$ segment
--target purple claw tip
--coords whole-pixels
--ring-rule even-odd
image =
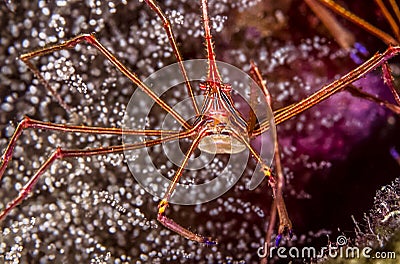
[[[285,233],[279,234],[277,236],[275,242],[275,246],[278,247],[281,241],[283,236],[289,235],[290,240],[293,236],[293,230],[291,229],[288,230],[287,228],[284,232]]]
[[[361,64],[362,62],[361,58],[355,53],[357,52],[351,51],[350,54],[350,58],[357,64]]]
[[[213,241],[208,239],[205,239],[204,243],[208,246],[216,245],[217,243],[217,241]]]
[[[390,154],[391,154],[393,158],[397,160],[398,159],[400,159],[400,154],[396,151],[395,147],[392,147],[390,150]]]
[[[360,43],[356,42],[354,45],[355,49],[360,53],[366,56],[370,55],[369,54],[369,53],[365,47],[366,46],[364,46]]]
[[[356,42],[354,45],[354,48],[351,50],[350,55],[351,59],[357,64],[361,64],[363,61],[358,54],[362,54],[364,56],[368,56],[369,54],[368,50],[360,43]]]
[[[275,242],[275,246],[278,247],[282,238],[282,234],[279,234],[276,238]]]

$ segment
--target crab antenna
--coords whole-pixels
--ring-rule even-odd
[[[208,14],[208,5],[207,0],[201,0],[203,19],[205,37],[207,52],[207,56],[209,68],[208,77],[206,78],[210,81],[216,82],[218,83],[222,83],[221,77],[217,68],[216,62],[215,59],[215,53],[213,47],[212,34],[211,36],[210,23],[209,25],[210,20]]]

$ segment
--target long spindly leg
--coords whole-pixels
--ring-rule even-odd
[[[261,89],[265,98],[266,102],[272,107],[272,102],[270,94],[258,68],[252,60],[250,63],[251,68],[250,69],[250,74],[253,79]],[[274,198],[270,210],[269,223],[265,238],[265,244],[268,248],[264,248],[265,252],[269,252],[268,246],[269,246],[271,241],[272,235],[274,231],[277,215],[277,204]],[[256,117],[253,111],[249,119],[249,126],[252,125],[251,129],[248,129],[249,135],[251,135],[253,131],[256,124]],[[274,142],[275,146],[274,154],[275,160],[281,157],[277,156],[277,143],[278,145],[277,138]],[[253,100],[252,96],[253,92],[250,95],[250,103],[256,102],[255,97]],[[264,257],[260,263],[265,264],[267,263],[267,257]],[[281,179],[280,174],[279,176],[280,170],[278,172],[278,183]],[[277,165],[277,170],[281,169],[280,166],[280,158],[279,161],[279,169]]]
[[[32,189],[39,179],[42,174],[48,169],[55,160],[71,157],[84,157],[98,155],[102,155],[106,154],[123,152],[124,151],[138,149],[157,145],[161,143],[188,137],[193,136],[195,130],[188,130],[180,134],[170,135],[163,138],[155,139],[137,143],[120,145],[116,146],[112,146],[79,150],[66,150],[62,148],[58,147],[47,159],[30,179],[23,187],[19,192],[18,196],[5,207],[0,213],[0,221],[16,206],[23,201],[26,196],[30,193]]]
[[[390,45],[397,45],[399,44],[399,40],[394,39],[393,37],[372,25],[366,21],[347,10],[343,7],[331,0],[318,0],[318,1],[326,6],[330,9],[343,17],[348,20],[367,31],[368,32],[376,36],[387,44]]]
[[[275,203],[276,205],[280,221],[278,231],[278,238],[282,237],[283,235],[290,234],[292,229],[292,224],[288,215],[285,203],[283,198],[282,191],[282,184],[279,184],[279,180],[283,180],[283,175],[277,175],[282,178],[276,179],[272,172],[271,168],[268,166],[257,152],[243,136],[233,130],[233,136],[242,141],[246,146],[249,150],[254,159],[261,165],[261,169],[264,174],[267,179],[268,177],[268,182],[272,189]],[[275,152],[279,150],[275,148]],[[280,166],[280,158],[278,161]]]
[[[331,96],[336,93],[343,90],[347,86],[364,76],[391,58],[399,54],[400,52],[400,46],[390,46],[384,53],[378,53],[352,71],[335,81],[323,87],[308,97],[296,103],[284,108],[284,110],[279,109],[274,111],[275,124],[279,124],[301,113]],[[263,122],[258,129],[253,130],[253,137],[257,136],[269,129],[269,122]]]
[[[354,96],[367,100],[371,101],[378,104],[383,107],[385,107],[395,113],[400,115],[400,93],[396,89],[393,78],[390,69],[386,61],[382,65],[383,77],[384,81],[389,88],[395,100],[396,104],[391,103],[385,100],[381,99],[376,96],[362,90],[358,88],[351,84],[347,85],[342,89],[350,92]],[[274,113],[275,116],[288,110],[292,107],[298,103],[296,103],[276,110]]]
[[[400,107],[400,91],[397,91],[395,86],[393,76],[392,76],[390,68],[387,62],[384,62],[382,65],[383,77],[384,81],[391,91],[394,98],[398,106],[399,105]]]
[[[354,96],[356,96],[363,99],[371,101],[380,105],[381,106],[385,107],[395,113],[400,115],[400,97],[398,92],[397,92],[393,82],[392,75],[391,77],[390,73],[385,73],[384,76],[388,74],[388,77],[384,77],[385,83],[388,85],[397,104],[397,105],[389,102],[385,100],[381,99],[376,96],[364,91],[359,88],[355,87],[354,85],[350,84],[343,88],[343,90],[345,90],[349,92]],[[297,104],[296,102],[295,104],[289,105],[285,107],[275,110],[274,113],[276,115],[284,112],[291,108],[293,105]],[[382,66],[384,69],[383,65],[384,66],[388,67],[385,62]]]
[[[199,110],[193,93],[193,89],[189,81],[189,79],[185,68],[183,64],[183,60],[178,48],[177,45],[175,37],[171,27],[171,23],[166,15],[159,6],[157,2],[152,0],[146,0],[147,5],[153,10],[155,11],[158,16],[162,21],[162,22],[175,56],[178,62],[180,70],[184,78],[187,90],[188,93],[191,99],[193,107],[195,111],[196,115],[199,115]]]
[[[353,33],[340,24],[334,15],[325,7],[316,0],[304,0],[304,1],[319,19],[328,30],[333,37],[340,46],[341,47],[346,50],[350,50],[354,45],[356,39]]]
[[[284,177],[281,163],[279,147],[278,137],[275,137],[274,142],[274,155],[275,171],[277,176],[274,178],[276,179],[275,188],[273,186],[274,194],[275,198],[271,210],[271,214],[268,229],[266,235],[266,245],[269,245],[275,224],[276,218],[276,210],[280,218],[280,223],[278,232],[279,234],[276,242],[278,243],[282,236],[282,234],[286,234],[287,232],[291,232],[292,225],[288,215],[282,194],[283,193]],[[257,66],[251,61],[251,66],[250,73],[252,77],[256,82],[261,89],[263,93],[268,104],[272,107],[272,103],[271,96],[267,87],[266,83],[263,79]],[[255,150],[249,149],[253,152]]]
[[[276,244],[278,244],[283,235],[289,234],[290,237],[292,234],[292,224],[289,217],[284,200],[283,196],[283,192],[284,178],[281,162],[279,147],[277,138],[275,138],[275,144],[274,155],[276,178],[277,178],[276,185],[275,190],[276,188],[275,195],[275,205],[277,209],[280,220],[277,239],[276,240]],[[272,220],[270,224],[273,225]],[[273,226],[271,226],[272,230]]]
[[[256,82],[261,89],[265,97],[265,99],[270,106],[271,108],[272,101],[271,96],[266,85],[266,83],[263,79],[259,70],[255,63],[252,60],[250,63],[250,72],[251,76]]]
[[[379,98],[364,91],[352,85],[348,85],[347,87],[346,85],[346,90],[348,91],[354,96],[360,97],[360,98],[374,102],[386,108],[399,115],[400,115],[400,106],[395,105],[388,102]]]
[[[72,133],[100,134],[103,135],[123,135],[121,134],[130,135],[155,136],[178,135],[179,131],[163,130],[133,130],[118,128],[105,128],[101,127],[81,126],[77,126],[61,124],[56,124],[32,119],[26,116],[24,119],[20,121],[11,138],[9,143],[6,148],[1,158],[0,171],[0,179],[1,179],[8,164],[12,156],[13,151],[18,139],[24,130],[32,128]]]
[[[193,153],[197,147],[200,141],[205,135],[205,130],[201,130],[194,139],[189,149],[186,154],[184,159],[181,165],[174,175],[173,179],[168,188],[163,198],[160,202],[158,206],[158,221],[163,225],[173,231],[188,239],[201,243],[212,245],[217,243],[208,238],[204,237],[194,233],[178,224],[171,219],[166,216],[165,213],[166,209],[169,205],[169,201],[182,175],[183,171],[186,166],[188,162],[190,157]]]
[[[275,244],[278,246],[283,235],[289,234],[290,238],[292,235],[292,224],[288,215],[283,196],[283,191],[284,177],[281,162],[279,147],[277,138],[275,138],[274,159],[275,165],[275,169],[277,181],[274,194],[274,200],[270,212],[271,212],[268,227],[265,238],[265,246],[266,244],[265,252],[269,252],[269,247],[271,240],[272,235],[274,231],[277,213],[277,211],[280,220],[279,224],[278,235],[276,238]],[[265,257],[261,260],[261,264],[266,264],[268,259]]]
[[[51,46],[35,51],[24,54],[20,56],[21,59],[53,95],[64,108],[68,111],[68,107],[62,99],[54,90],[46,80],[34,64],[30,60],[35,57],[39,57],[55,51],[73,48],[80,43],[87,43],[94,47],[104,56],[122,73],[141,89],[161,107],[175,118],[184,128],[188,129],[191,127],[183,118],[183,117],[174,110],[167,104],[144,83],[133,73],[125,66],[107,49],[98,41],[94,34],[82,34],[62,43]]]
[[[398,23],[395,19],[391,14],[390,12],[382,0],[375,0],[376,4],[378,5],[387,21],[391,27],[394,35],[397,39],[398,40],[400,41],[400,28],[399,30],[400,17],[399,8],[395,1],[390,1],[390,3],[392,6],[392,8],[397,16],[398,20],[399,19]]]
[[[398,19],[396,20],[400,22],[400,9],[399,4],[395,1],[397,0],[389,0],[390,5],[392,9],[395,14],[395,17]]]

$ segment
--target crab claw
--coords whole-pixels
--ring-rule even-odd
[[[354,46],[350,51],[350,56],[353,61],[357,64],[361,64],[363,61],[363,59],[361,57],[366,57],[369,54],[367,49],[360,43],[356,42],[354,45]],[[361,56],[360,58],[360,54]]]
[[[219,243],[215,240],[211,240],[213,239],[210,237],[208,237],[204,239],[204,244],[208,246],[218,245],[217,244]]]
[[[279,229],[278,234],[275,240],[275,246],[278,247],[283,237],[287,237],[288,236],[290,240],[293,236],[293,230],[291,224],[289,225],[280,225]]]

